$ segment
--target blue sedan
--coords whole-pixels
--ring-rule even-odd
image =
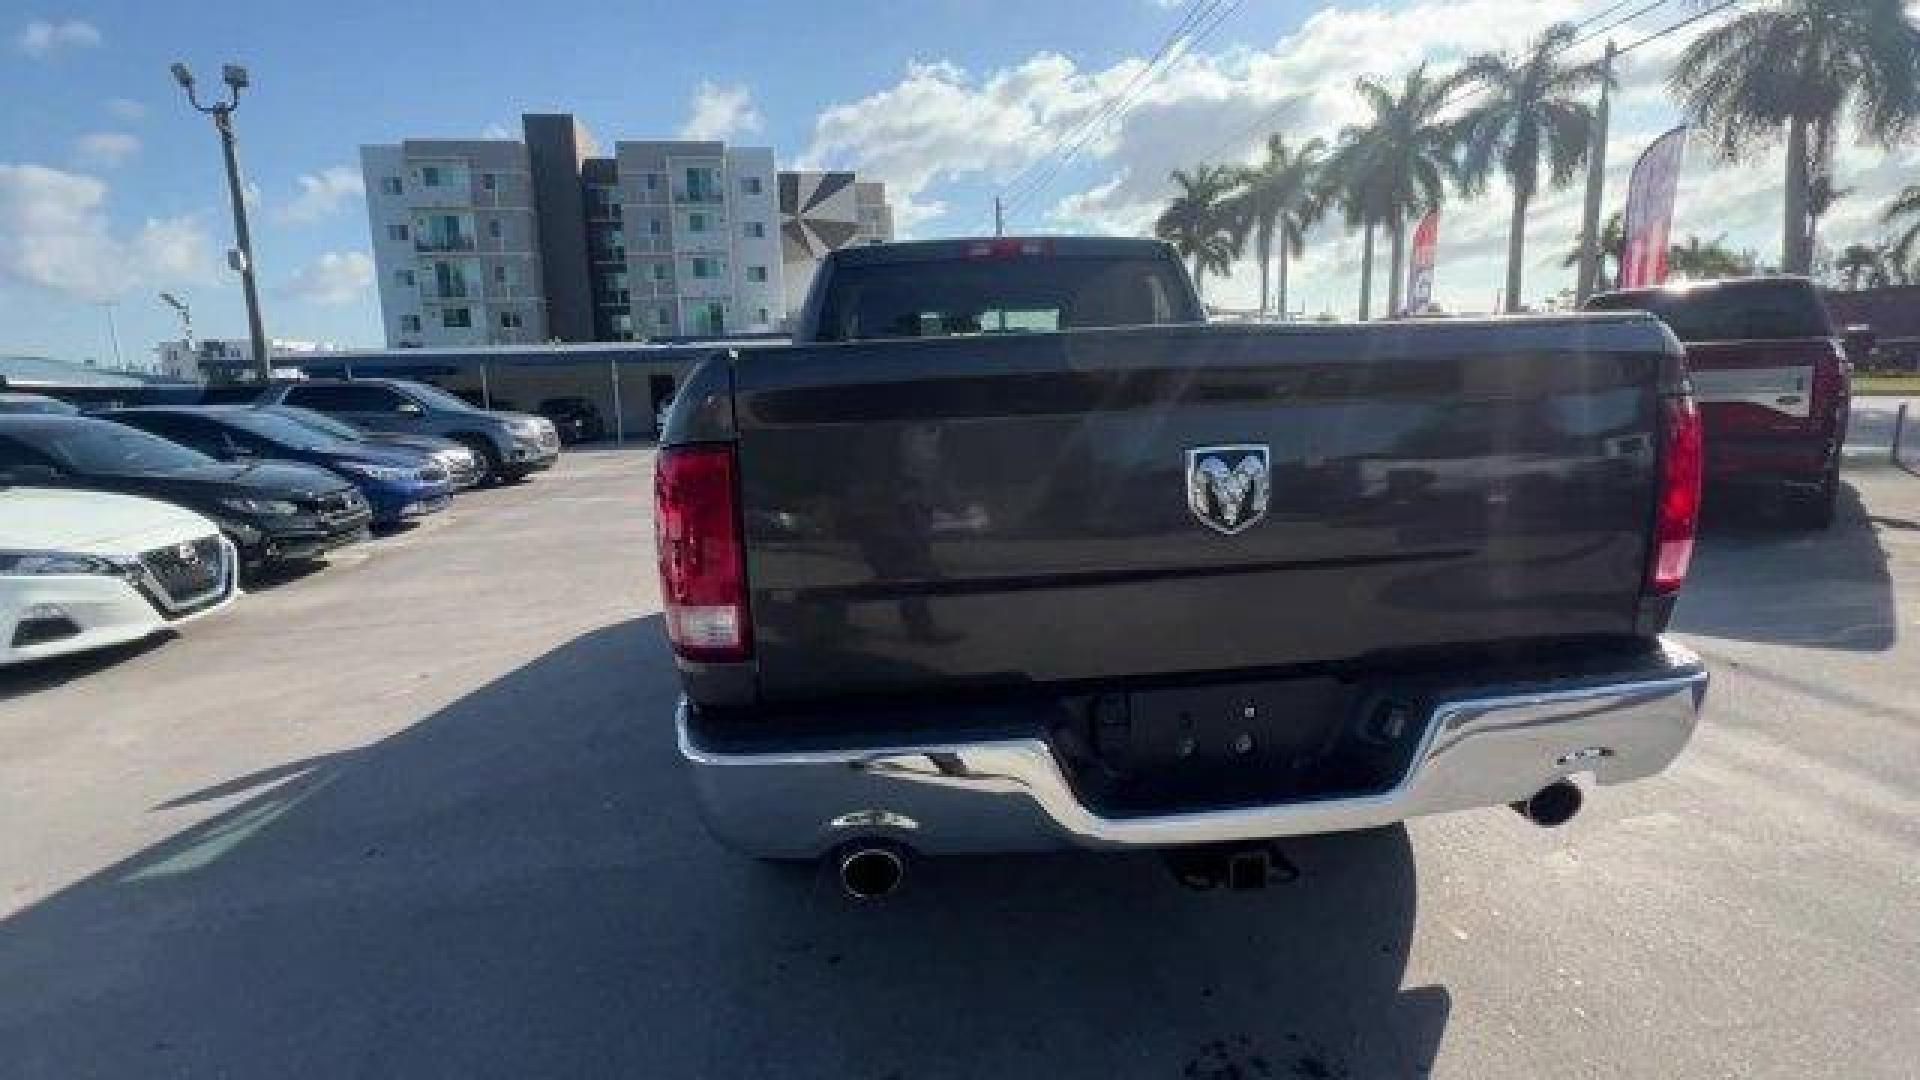
[[[135,427],[224,460],[269,459],[303,462],[324,467],[357,485],[371,506],[373,524],[388,526],[446,508],[454,488],[445,467],[407,449],[338,440],[290,418],[245,406],[194,406],[121,409],[102,414],[103,418]]]

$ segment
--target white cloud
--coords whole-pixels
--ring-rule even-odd
[[[137,286],[177,283],[205,278],[211,263],[211,242],[194,217],[149,218],[129,236],[115,236],[105,210],[107,186],[97,178],[32,164],[0,164],[0,278],[87,300],[106,300]]]
[[[87,134],[76,142],[75,156],[80,165],[97,168],[114,168],[123,164],[139,152],[142,143],[136,136],[122,132],[103,131]]]
[[[42,58],[61,50],[94,47],[101,44],[102,36],[96,27],[86,21],[75,19],[57,21],[41,19],[35,19],[28,22],[16,36],[16,46],[20,52],[34,58]]]
[[[363,296],[372,285],[375,273],[373,260],[366,252],[356,251],[326,251],[313,263],[297,271],[288,282],[284,291],[294,298],[324,305],[341,305],[353,302]]]
[[[484,126],[480,134],[480,139],[493,140],[512,140],[518,137],[517,133],[506,123],[499,121],[493,121]]]
[[[1170,193],[1168,174],[1173,168],[1247,160],[1270,130],[1294,140],[1331,135],[1364,115],[1352,82],[1361,74],[1392,79],[1424,60],[1440,71],[1477,52],[1519,48],[1555,19],[1580,19],[1594,5],[1566,0],[1417,0],[1404,6],[1326,7],[1268,46],[1203,49],[1181,55],[1142,90],[1125,114],[1092,130],[1074,163],[1013,204],[1011,228],[1144,233]],[[827,107],[817,119],[801,168],[855,168],[864,178],[885,181],[904,234],[976,232],[990,223],[992,194],[1017,178],[1014,194],[1052,167],[1050,155],[1134,79],[1145,57],[1128,57],[1103,68],[1085,68],[1065,56],[1043,52],[989,71],[971,72],[946,62],[916,62],[896,83],[867,96]],[[1778,158],[1735,167],[1716,167],[1704,150],[1689,156],[1675,226],[1677,237],[1692,231],[1773,257],[1778,247]],[[1503,279],[1509,192],[1497,180],[1482,197],[1451,203],[1443,213],[1437,296],[1448,307],[1486,310]],[[1655,40],[1626,58],[1614,115],[1607,193],[1609,207],[1621,200],[1634,153],[1681,116],[1663,88],[1670,62],[1695,30]],[[1307,257],[1295,267],[1293,306],[1353,313],[1360,251],[1359,239],[1330,224],[1311,235]],[[1837,249],[1884,204],[1903,168],[1910,178],[1920,149],[1842,151],[1839,183],[1859,189],[1835,209],[1822,234]],[[1536,300],[1571,282],[1572,271],[1559,265],[1578,228],[1578,186],[1538,198],[1528,216],[1526,297]],[[1257,267],[1247,260],[1228,281],[1208,281],[1209,301],[1249,307],[1257,292]],[[1617,32],[1623,45],[1674,21],[1663,11]],[[1386,294],[1387,244],[1383,235],[1376,248],[1375,312]],[[1595,39],[1576,55],[1599,55]]]
[[[105,111],[117,119],[129,122],[142,120],[146,116],[147,106],[139,101],[122,97],[115,97],[107,100],[104,104]]]
[[[763,118],[754,105],[750,90],[742,84],[724,85],[703,81],[697,88],[691,105],[689,118],[680,130],[677,138],[689,140],[727,140],[760,132],[764,126]]]
[[[287,223],[310,223],[334,214],[345,208],[348,203],[364,197],[364,181],[359,171],[349,166],[331,166],[315,174],[306,174],[297,178],[298,193],[288,202],[272,211],[275,219]]]

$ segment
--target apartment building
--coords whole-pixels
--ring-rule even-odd
[[[777,173],[772,150],[699,141],[617,141],[611,155],[600,155],[586,130],[569,114],[527,114],[521,140],[413,140],[361,148],[387,341],[391,347],[499,345],[549,341],[612,341],[778,332],[790,308],[789,271],[811,279],[811,268],[784,248],[782,221],[786,174]],[[826,174],[845,178],[847,216],[858,223],[839,243],[892,231],[883,185],[854,182],[851,174]]]
[[[361,157],[386,338],[390,344],[433,347],[541,342],[549,338],[545,287],[529,155],[524,143],[505,140],[409,140],[396,145],[362,146]]]

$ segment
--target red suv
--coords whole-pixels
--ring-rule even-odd
[[[1792,521],[1807,528],[1826,528],[1833,519],[1839,484],[1838,475],[1849,415],[1851,363],[1814,283],[1798,276],[1711,281],[1658,289],[1625,290],[1600,294],[1587,301],[1587,310],[1644,310],[1661,318],[1684,345],[1704,423],[1707,482],[1717,487],[1760,487],[1783,496]]]

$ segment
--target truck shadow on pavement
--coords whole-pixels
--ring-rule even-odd
[[[8,1076],[795,1076],[901,1078],[979,1076],[1256,1078],[1418,1075],[1430,1067],[1452,1004],[1444,987],[1401,989],[1415,922],[1413,847],[1401,828],[1287,844],[1302,879],[1261,893],[1185,892],[1148,856],[976,857],[926,862],[898,898],[856,907],[818,874],[762,865],[721,850],[704,834],[673,744],[670,707],[678,689],[653,616],[590,631],[385,739],[361,748],[280,763],[166,800],[154,813],[219,809],[189,828],[0,922],[0,1040]]]
[[[1844,484],[1836,519],[1828,530],[1797,530],[1774,519],[1763,508],[1709,496],[1692,567],[1672,627],[1680,633],[1738,640],[1868,652],[1889,650],[1896,641],[1898,622],[1892,579],[1877,531],[1885,525],[1869,517],[1856,489]]]

